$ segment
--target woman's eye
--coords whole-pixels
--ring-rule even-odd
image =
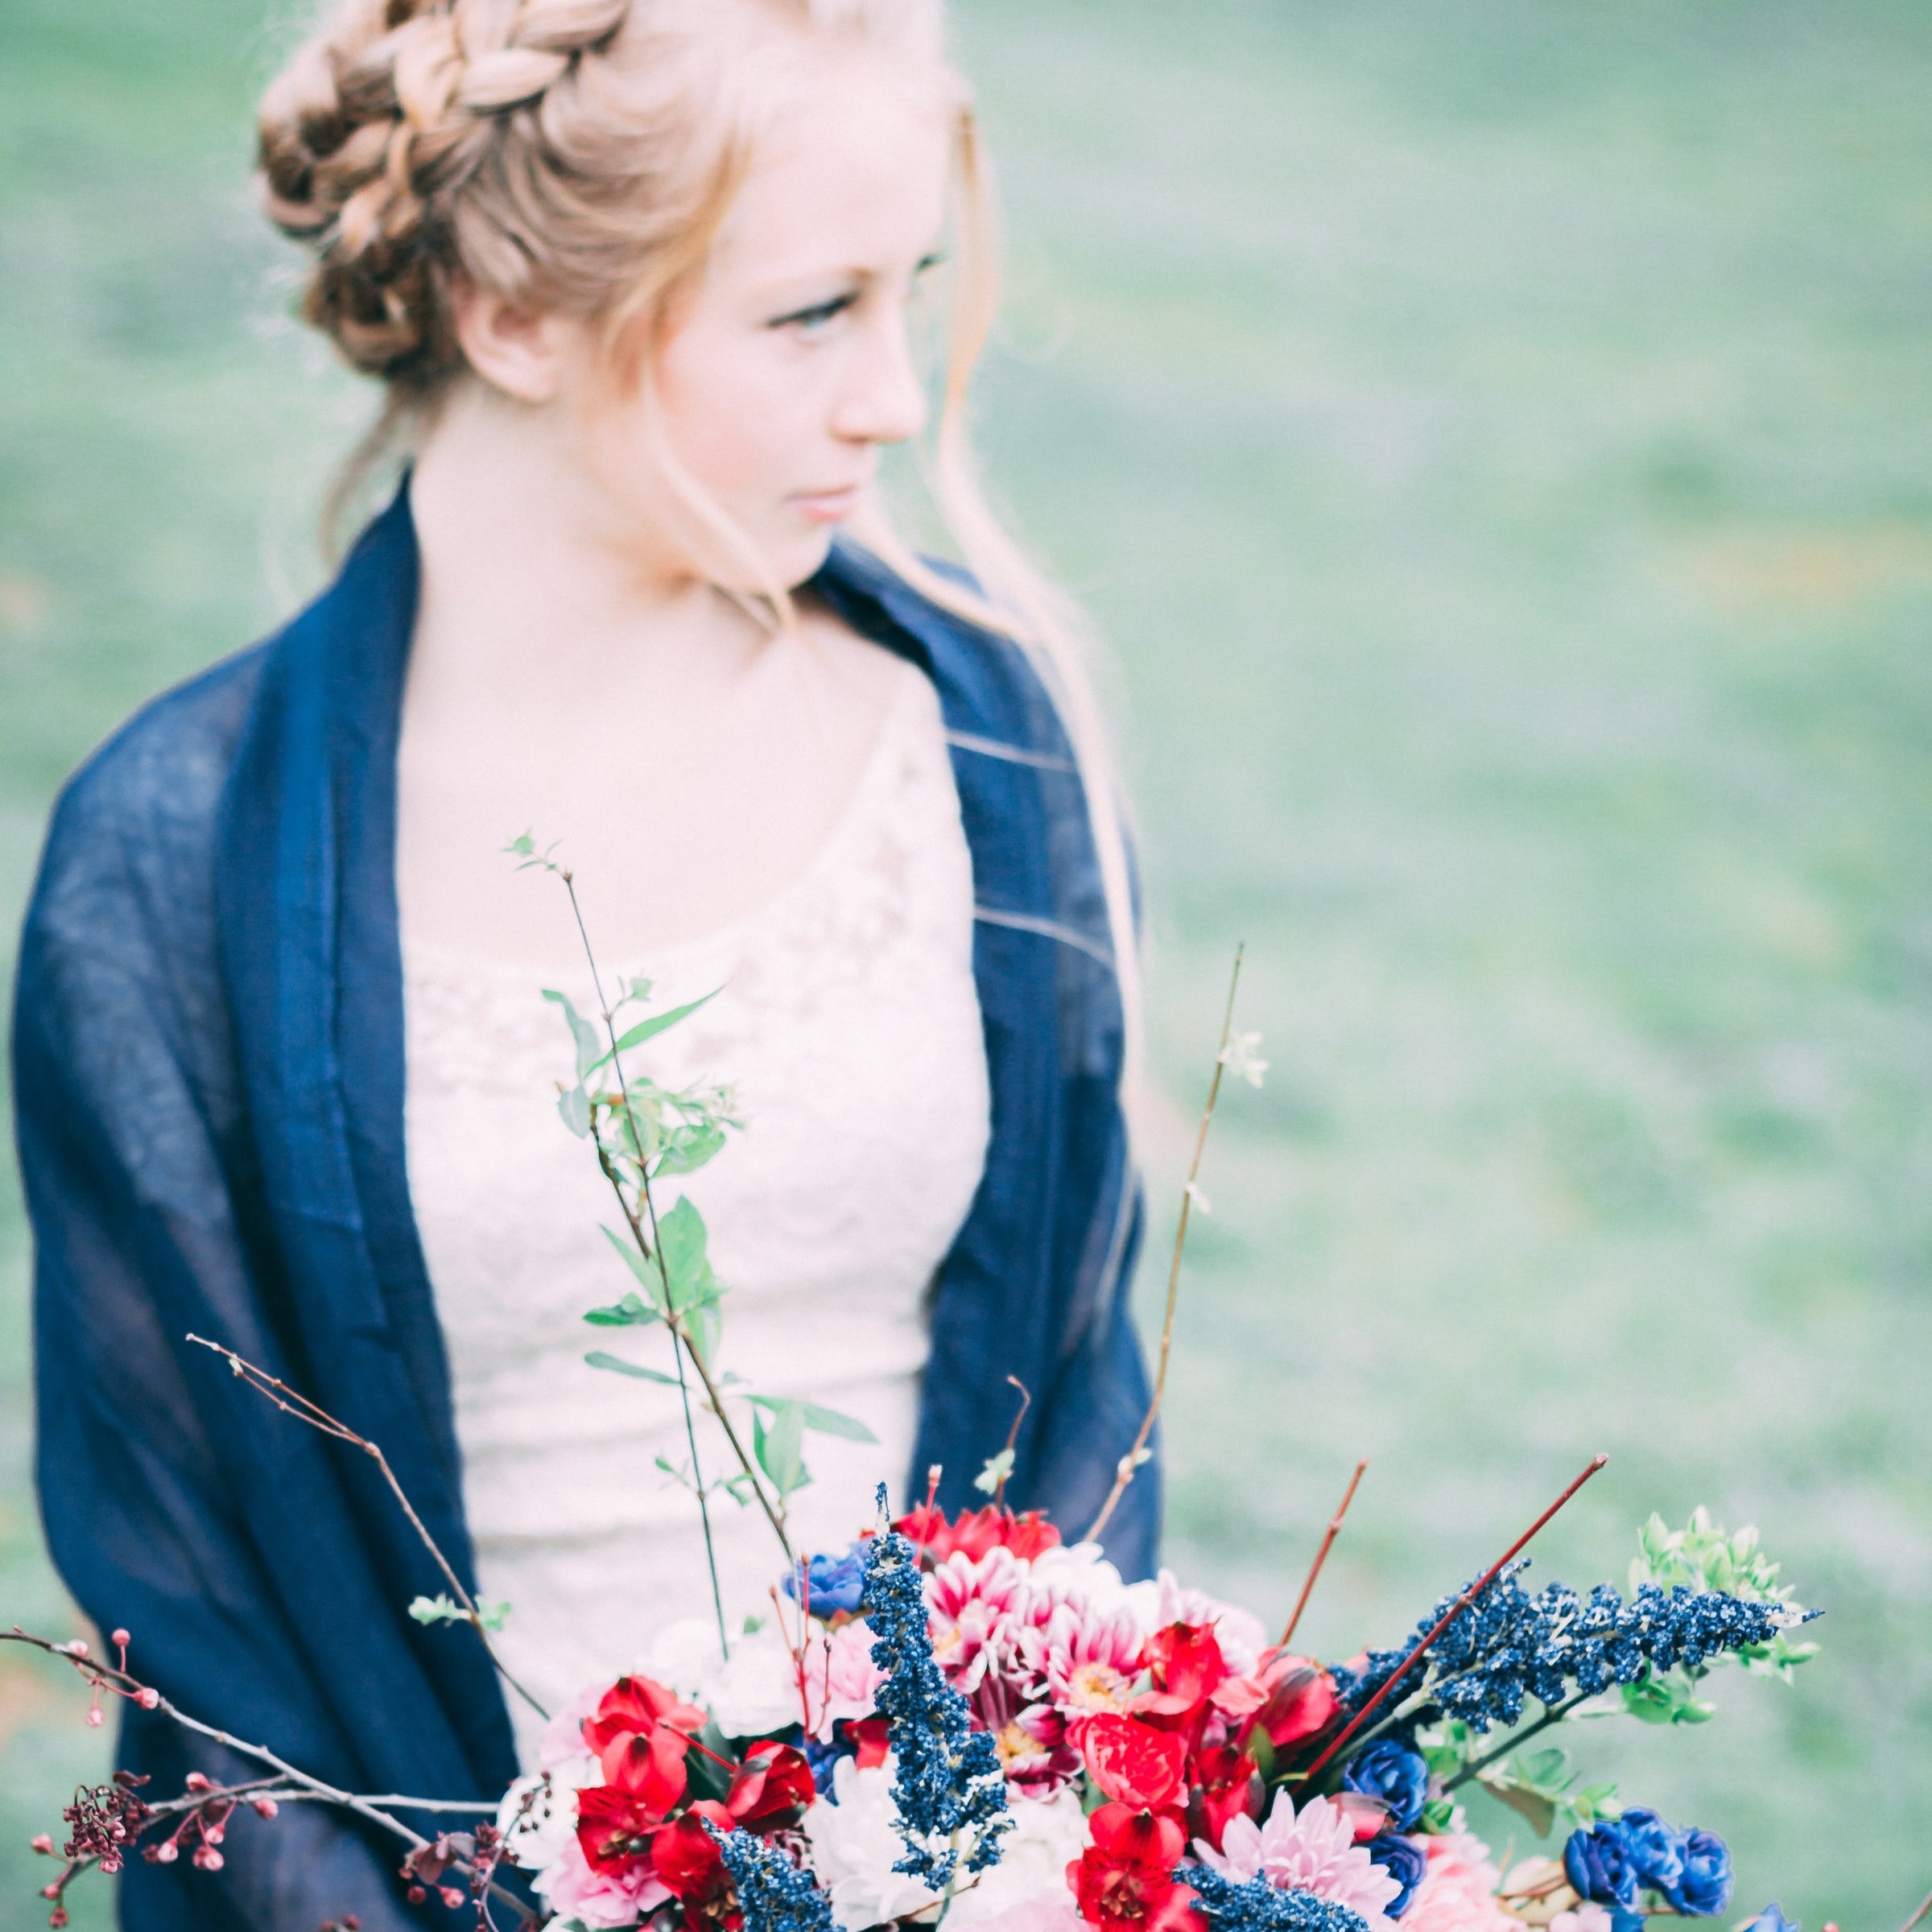
[[[815,333],[852,305],[854,299],[850,294],[844,294],[825,301],[775,319],[772,327],[796,328],[807,334]]]

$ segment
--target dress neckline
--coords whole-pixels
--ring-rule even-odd
[[[617,968],[620,982],[641,973],[654,980],[671,980],[720,952],[734,950],[759,929],[776,922],[831,872],[870,823],[877,796],[886,791],[895,772],[895,758],[908,742],[914,716],[930,688],[916,671],[895,688],[855,786],[831,828],[800,869],[770,898],[709,931],[649,949],[649,960],[627,958]],[[477,955],[445,944],[411,940],[403,935],[405,977],[463,978],[529,985],[555,976],[555,966]],[[584,971],[580,957],[564,976],[566,983],[581,978]],[[606,961],[600,968],[608,979],[613,969]]]

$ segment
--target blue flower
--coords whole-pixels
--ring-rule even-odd
[[[1389,1808],[1388,1829],[1398,1833],[1410,1831],[1420,1818],[1427,1792],[1429,1768],[1421,1755],[1392,1737],[1385,1739],[1369,1746],[1348,1764],[1344,1776],[1344,1788],[1381,1800]]]
[[[873,1663],[888,1674],[875,1699],[897,1765],[894,1790],[897,1829],[907,1852],[893,1869],[919,1878],[934,1891],[947,1891],[958,1868],[962,1835],[972,1842],[965,1868],[976,1872],[999,1862],[1001,1834],[1010,1827],[1005,1781],[990,1734],[971,1728],[967,1701],[948,1684],[934,1660],[917,1554],[909,1540],[890,1526],[883,1484],[877,1491],[881,1530],[868,1544],[862,1604],[876,1637],[870,1653]]]
[[[861,1542],[836,1554],[815,1554],[802,1563],[784,1580],[785,1594],[798,1601],[803,1580],[811,1613],[828,1620],[835,1612],[857,1612],[862,1598],[866,1563],[866,1545]]]
[[[1601,1820],[1592,1827],[1572,1832],[1565,1847],[1563,1864],[1569,1883],[1582,1898],[1608,1906],[1635,1909],[1640,1888],[1637,1872],[1627,1842],[1617,1823]]]
[[[773,1845],[741,1829],[723,1833],[708,1820],[704,1823],[733,1881],[743,1917],[744,1932],[837,1932],[828,1899],[812,1878]]]
[[[1175,1871],[1174,1878],[1193,1889],[1196,1895],[1193,1909],[1214,1932],[1367,1932],[1367,1921],[1352,1908],[1299,1889],[1278,1889],[1261,1876],[1240,1884],[1211,1868],[1186,1865]]]
[[[1668,1893],[1678,1885],[1684,1870],[1679,1836],[1653,1809],[1634,1807],[1624,1810],[1617,1823],[1639,1885]]]
[[[1761,1913],[1740,1928],[1740,1932],[1802,1932],[1799,1922],[1787,1919],[1778,1904],[1774,1902],[1767,1905]]]
[[[1427,1872],[1426,1852],[1414,1839],[1384,1832],[1369,1841],[1365,1847],[1371,1860],[1402,1884],[1402,1890],[1383,1909],[1386,1917],[1399,1918],[1409,1909],[1417,1889]]]
[[[1724,1841],[1708,1831],[1694,1829],[1684,1833],[1678,1843],[1682,1876],[1674,1885],[1658,1886],[1674,1909],[1686,1916],[1705,1917],[1719,1914],[1728,1905],[1732,1883],[1731,1858]]]

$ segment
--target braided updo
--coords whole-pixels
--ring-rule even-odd
[[[313,254],[300,310],[357,369],[386,380],[395,403],[419,407],[461,371],[449,299],[454,275],[530,308],[587,317],[645,308],[701,258],[749,134],[751,81],[773,71],[774,38],[793,47],[799,32],[895,43],[942,67],[937,0],[341,0],[264,95],[258,116],[260,180],[266,213]]]

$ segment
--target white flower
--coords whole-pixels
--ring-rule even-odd
[[[666,1686],[683,1699],[696,1699],[703,1685],[717,1671],[722,1661],[715,1624],[701,1619],[685,1618],[667,1624],[651,1641],[640,1673]]]
[[[709,1710],[726,1737],[745,1737],[780,1731],[802,1720],[797,1666],[781,1633],[774,1624],[734,1641],[729,1661],[699,1687],[698,1698]]]
[[[861,1771],[852,1757],[841,1758],[834,1768],[832,1793],[810,1806],[802,1823],[812,1847],[812,1866],[831,1900],[836,1921],[844,1927],[870,1927],[911,1914],[937,1902],[939,1896],[910,1876],[893,1872],[892,1866],[906,1852],[896,1828],[896,1810],[890,1787],[897,1768],[890,1755],[883,1764]]]
[[[1252,1087],[1259,1089],[1263,1084],[1263,1078],[1269,1063],[1258,1055],[1261,1034],[1255,1031],[1235,1031],[1229,1034],[1228,1043],[1219,1057],[1221,1064],[1234,1076],[1245,1079]]]
[[[510,1786],[498,1810],[497,1824],[517,1863],[526,1871],[541,1872],[554,1864],[573,1840],[576,1822],[576,1794],[580,1789],[604,1781],[597,1758],[580,1748],[576,1755],[518,1780]]]
[[[956,1894],[947,1914],[948,1925],[980,1926],[1037,1898],[1071,1907],[1066,1875],[1067,1865],[1082,1855],[1090,1840],[1088,1823],[1075,1790],[1066,1785],[1050,1797],[1039,1798],[1009,1794],[1009,1813],[1015,1823],[1002,1838],[1000,1862],[976,1877],[969,1876]]]
[[[1116,1567],[1104,1558],[1099,1543],[1086,1542],[1051,1546],[1031,1560],[1028,1606],[1033,1620],[1043,1623],[1055,1604],[1065,1602],[1075,1603],[1096,1616],[1106,1616],[1128,1603],[1129,1592]]]

